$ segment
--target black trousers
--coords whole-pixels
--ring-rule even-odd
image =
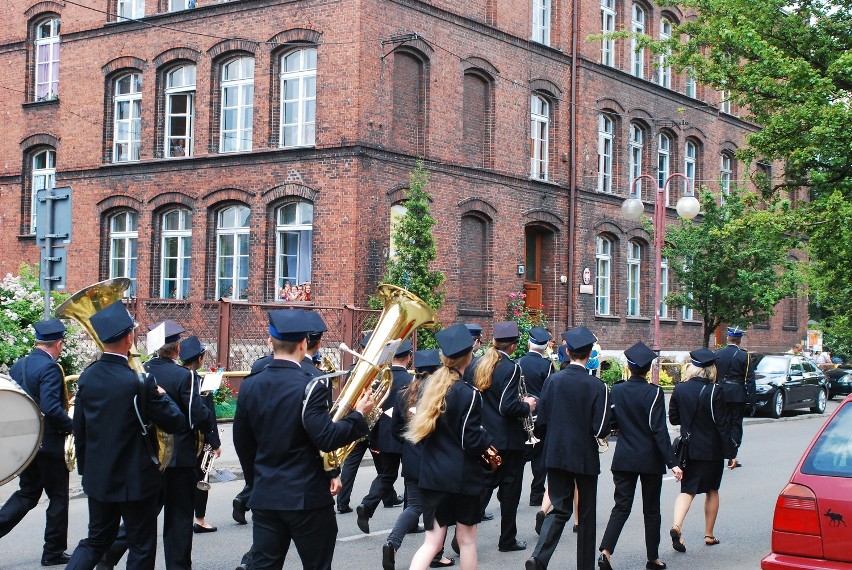
[[[494,489],[498,490],[497,496],[501,507],[501,531],[497,547],[509,547],[515,544],[517,537],[517,528],[516,519],[522,488],[524,461],[524,450],[507,450],[500,452],[502,463],[498,469],[488,474],[481,498],[483,512],[490,500]]]
[[[337,506],[338,509],[349,506],[351,495],[357,472],[368,446],[366,439],[356,443],[351,453],[347,456],[341,469],[341,479],[342,487],[336,498]]]
[[[543,499],[545,491],[547,470],[545,463],[543,442],[533,446],[526,446],[524,451],[525,461],[529,462],[530,464],[533,477],[530,490],[530,503],[540,503]]]
[[[242,504],[245,509],[248,510],[247,503],[251,494],[252,488],[250,484],[246,483],[241,491],[236,495],[234,500]]]
[[[65,570],[92,570],[115,541],[117,536],[120,522],[123,518],[129,552],[126,569],[131,570],[151,570],[155,568],[157,540],[157,519],[158,503],[156,494],[140,501],[118,502],[102,502],[89,497],[89,536],[80,542]]]
[[[405,478],[405,492],[406,504],[404,509],[397,519],[387,541],[394,545],[396,549],[399,549],[406,534],[417,528],[418,521],[423,512],[422,499],[418,481],[413,479]]]
[[[565,526],[570,520],[573,513],[573,503],[574,487],[576,483],[579,497],[578,507],[579,515],[579,526],[577,540],[577,570],[594,570],[596,565],[596,551],[595,546],[597,475],[587,475],[577,474],[557,469],[549,469],[547,474],[550,498],[553,504],[553,509],[545,518],[536,547],[531,555],[546,567],[555,551]]]
[[[63,553],[67,547],[68,514],[69,504],[69,475],[64,458],[39,452],[34,460],[19,476],[20,489],[10,496],[0,511],[0,537],[5,536],[23,519],[26,514],[36,506],[43,492],[47,495],[49,502],[46,512],[46,520],[43,553],[48,554]]]
[[[293,511],[255,510],[253,518],[253,549],[252,570],[282,570],[292,540],[295,545],[305,570],[327,570],[331,569],[338,528],[333,507],[329,506],[317,509]]]
[[[727,402],[726,407],[731,423],[731,438],[736,448],[740,448],[743,438],[743,421],[746,404],[743,402]]]
[[[616,544],[624,526],[631,512],[636,488],[637,480],[641,481],[641,485],[647,561],[653,561],[659,559],[659,550],[661,523],[660,500],[663,474],[656,474],[613,471],[614,491],[614,505],[601,542],[600,551],[607,550],[611,553],[615,551]]]
[[[394,485],[398,477],[402,456],[401,454],[384,452],[376,453],[371,450],[372,455],[377,472],[377,475],[371,484],[369,492],[363,499],[361,503],[364,507],[370,517],[372,517],[380,502],[388,503],[389,496],[396,500],[396,493]]]

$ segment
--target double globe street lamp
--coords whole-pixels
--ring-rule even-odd
[[[683,193],[676,205],[676,210],[679,216],[684,219],[694,219],[700,211],[700,203],[695,197],[692,182],[687,176],[681,173],[672,173],[661,186],[657,185],[654,209],[654,242],[656,271],[653,324],[653,350],[659,355],[660,347],[660,319],[662,276],[662,249],[665,243],[666,223],[666,199],[670,182],[675,178],[681,178],[685,181]],[[637,177],[631,183],[630,195],[623,203],[621,208],[623,216],[628,220],[637,221],[641,219],[644,214],[645,206],[636,190],[637,182],[644,178],[650,180],[652,184],[656,185],[658,181],[650,175],[645,174]],[[652,380],[653,384],[659,384],[659,359],[656,359],[652,372]]]

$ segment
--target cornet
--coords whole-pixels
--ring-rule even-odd
[[[201,463],[201,468],[203,475],[201,480],[197,484],[197,489],[205,491],[209,491],[211,487],[209,480],[210,472],[212,471],[212,467],[216,457],[210,444],[205,444],[203,448],[203,455]]]

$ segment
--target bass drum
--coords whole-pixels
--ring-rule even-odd
[[[40,448],[44,426],[41,412],[37,404],[8,375],[0,374],[0,486],[12,480],[28,466]]]

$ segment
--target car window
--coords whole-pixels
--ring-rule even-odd
[[[775,356],[769,355],[762,358],[757,365],[755,371],[758,374],[769,375],[786,374],[788,365],[788,358],[781,356]]]
[[[807,372],[815,372],[817,369],[815,365],[809,360],[805,360],[804,362],[803,360],[804,370]]]
[[[801,362],[797,360],[795,360],[791,363],[790,370],[791,374],[796,375],[794,374],[798,374],[801,375],[803,371]]]
[[[804,461],[801,471],[806,474],[852,478],[852,405],[846,403],[837,413],[826,427]]]

